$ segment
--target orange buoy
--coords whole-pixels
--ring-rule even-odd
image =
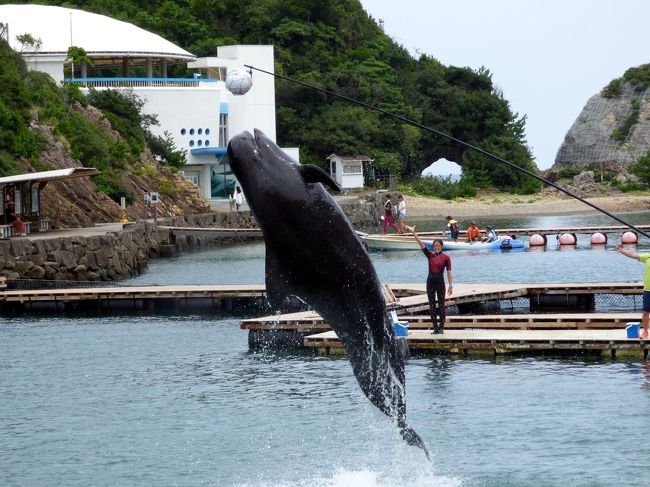
[[[577,241],[575,234],[567,233],[565,233],[560,235],[559,240],[560,245],[576,245]]]
[[[636,244],[638,241],[638,236],[635,232],[629,231],[627,231],[622,234],[621,238],[621,242],[624,244]]]
[[[607,235],[599,232],[595,232],[597,233],[592,234],[590,240],[592,245],[593,244],[600,245],[608,243],[607,242]]]
[[[545,235],[536,234],[532,234],[529,240],[529,246],[531,247],[542,246],[546,245],[547,241],[547,239]]]

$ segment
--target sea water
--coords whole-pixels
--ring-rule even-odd
[[[535,356],[473,359],[436,355],[411,358],[406,367],[408,419],[431,447],[434,460],[429,464],[419,450],[405,445],[395,428],[360,392],[346,358],[323,358],[307,352],[249,351],[246,333],[237,327],[242,315],[221,313],[213,315],[42,316],[0,317],[0,485],[130,486],[177,485],[327,487],[611,485],[640,485],[647,477],[647,419],[650,415],[650,367],[647,362],[574,357]],[[561,282],[639,280],[643,266],[614,252],[612,245],[596,251],[583,239],[575,250],[563,251],[551,246],[545,251],[452,253],[455,282]],[[263,283],[264,274],[264,245],[254,243],[183,254],[175,259],[152,261],[148,272],[126,283]],[[382,282],[424,282],[427,263],[418,251],[371,254]],[[594,217],[564,217],[546,225],[593,224]],[[507,225],[540,225],[535,219],[509,221]],[[639,223],[648,215],[631,215]]]

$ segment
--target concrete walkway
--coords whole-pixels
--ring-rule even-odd
[[[93,227],[79,228],[69,228],[52,230],[45,232],[32,233],[24,237],[19,237],[15,236],[11,238],[25,238],[31,240],[42,240],[63,237],[81,236],[85,237],[106,235],[109,232],[120,232],[123,228],[123,223],[104,223],[102,224],[97,224]]]

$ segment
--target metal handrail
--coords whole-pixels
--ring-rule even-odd
[[[66,78],[64,82],[90,87],[111,88],[138,87],[197,87],[208,84],[212,87],[219,83],[223,83],[223,81],[215,79],[189,78],[135,78],[113,77],[103,77],[99,78]]]

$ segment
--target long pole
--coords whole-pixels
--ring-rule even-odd
[[[312,89],[319,91],[378,112],[437,135],[464,146],[532,177],[578,200],[628,227],[638,233],[650,239],[650,235],[628,222],[616,216],[570,191],[524,168],[518,166],[498,156],[488,152],[478,147],[415,121],[372,105],[320,87],[286,76],[278,74],[249,65],[245,65],[245,67]]]

